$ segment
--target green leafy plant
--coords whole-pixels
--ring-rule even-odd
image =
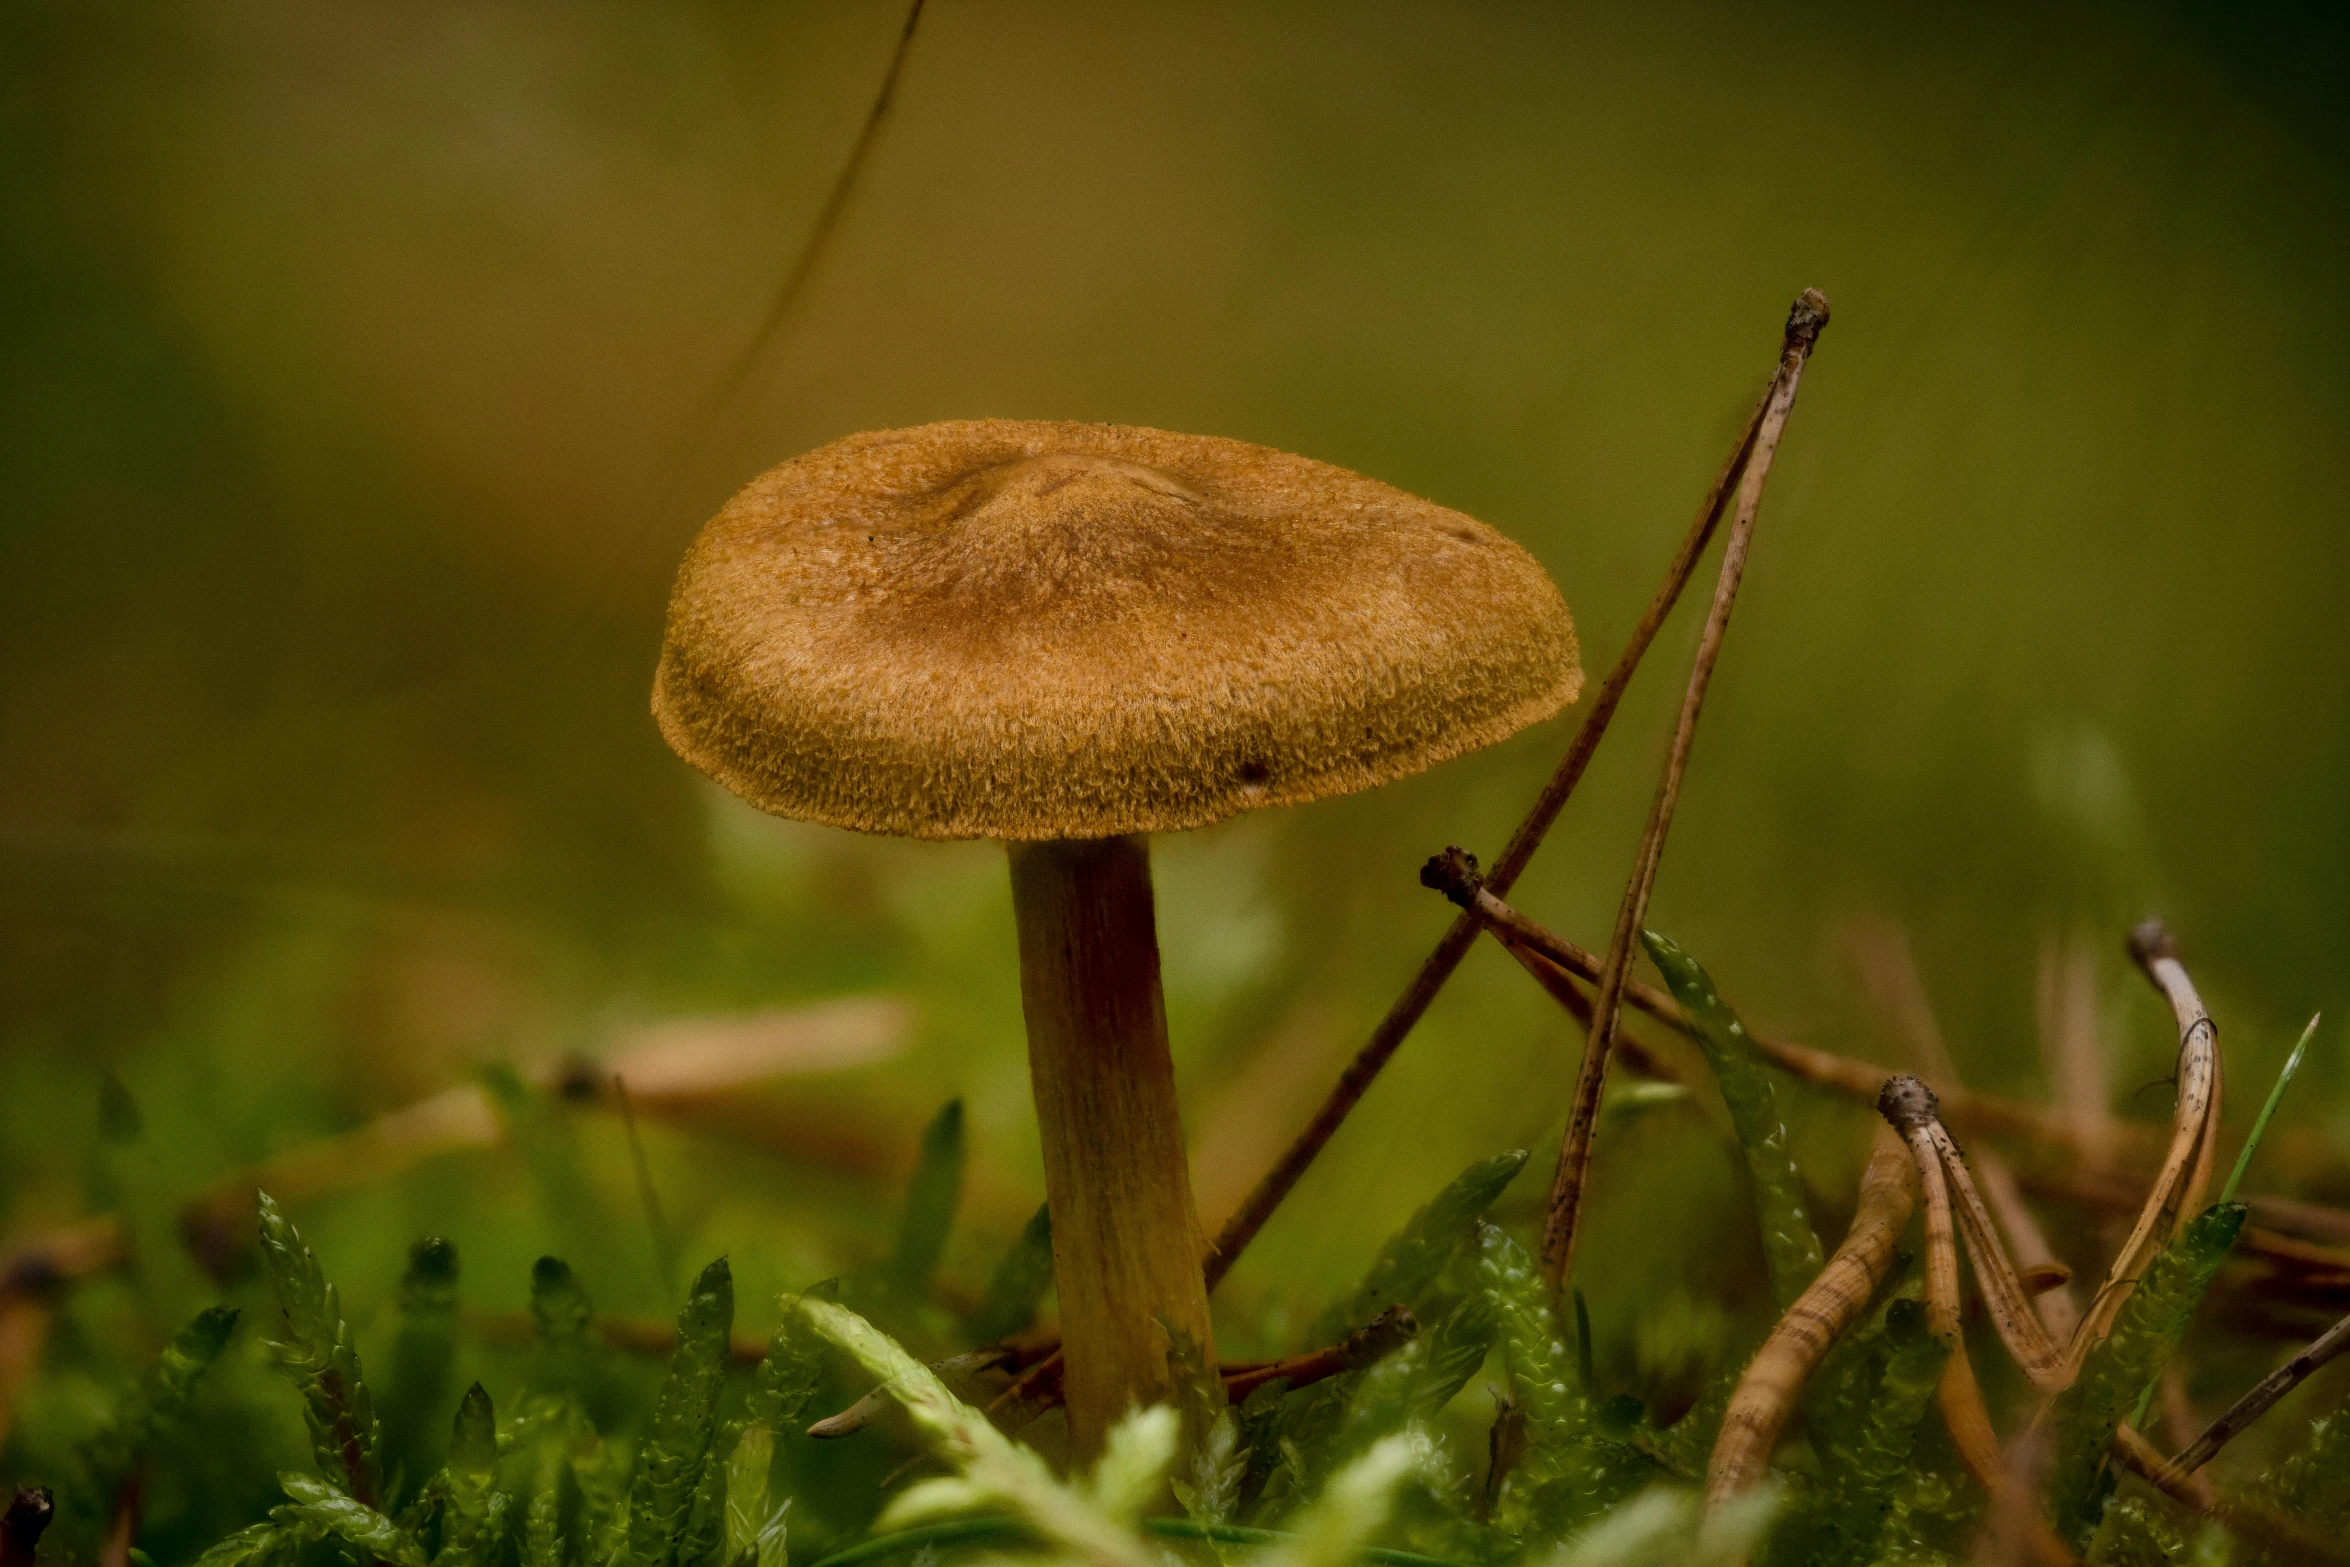
[[[319,1262],[274,1200],[265,1192],[258,1197],[260,1242],[264,1263],[281,1315],[284,1336],[269,1344],[275,1360],[299,1387],[315,1456],[322,1471],[337,1478],[351,1497],[368,1506],[381,1496],[380,1433],[370,1394],[335,1287],[328,1283]]]
[[[2212,1205],[2183,1227],[2175,1240],[2150,1264],[2115,1321],[2113,1331],[2088,1358],[2077,1380],[2058,1397],[2052,1409],[2053,1453],[2046,1486],[2053,1518],[2058,1531],[2084,1545],[2097,1526],[2114,1479],[2109,1456],[2117,1428],[2133,1411],[2176,1346],[2245,1223],[2248,1209],[2233,1202]]]
[[[1728,1107],[1750,1178],[1774,1297],[1783,1310],[1821,1270],[1825,1255],[1809,1214],[1802,1178],[1789,1151],[1789,1135],[1772,1081],[1752,1053],[1742,1021],[1722,1000],[1709,974],[1679,946],[1654,931],[1644,931],[1642,939],[1651,958],[1694,1025],[1693,1034],[1715,1076]]]

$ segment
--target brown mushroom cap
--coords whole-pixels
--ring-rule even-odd
[[[1553,584],[1525,551],[1476,520],[1336,467],[1238,441],[1100,424],[981,420],[854,435],[782,464],[743,489],[695,539],[674,589],[652,706],[664,736],[693,765],[767,812],[872,832],[927,838],[1087,838],[1198,827],[1249,809],[1364,790],[1500,739],[1574,701],[1582,681],[1572,621]]]

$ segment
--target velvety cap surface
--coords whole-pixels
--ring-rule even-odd
[[[684,759],[767,812],[867,831],[937,839],[1096,837],[1197,827],[1249,809],[1366,789],[1500,739],[1572,702],[1582,681],[1572,620],[1554,585],[1525,551],[1476,520],[1339,468],[1238,441],[1127,427],[1055,422],[965,421],[850,436],[774,468],[737,494],[691,545],[674,591],[652,705],[663,733]]]

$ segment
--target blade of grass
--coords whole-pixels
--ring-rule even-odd
[[[665,1298],[674,1298],[678,1288],[679,1253],[675,1236],[668,1225],[649,1166],[631,1099],[624,1078],[617,1073],[611,1078],[616,1102],[622,1118],[633,1170],[645,1216],[653,1252],[657,1283]]]
[[[2307,1047],[2321,1021],[2322,1013],[2312,1017],[2281,1070],[2257,1118],[2222,1191],[2219,1201],[2224,1204],[2234,1202],[2245,1175],[2289,1084],[2298,1071]]]
[[[885,1285],[908,1303],[926,1298],[931,1277],[945,1249],[960,1200],[965,1174],[965,1126],[963,1102],[957,1097],[941,1107],[925,1131],[891,1254],[883,1267]]]
[[[1040,1203],[1014,1244],[996,1266],[981,1302],[963,1322],[964,1337],[975,1346],[995,1343],[1026,1328],[1035,1316],[1042,1299],[1052,1282],[1051,1229],[1049,1207]]]

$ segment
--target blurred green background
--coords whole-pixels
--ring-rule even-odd
[[[1614,656],[1768,368],[1789,299],[1816,284],[1836,309],[1783,450],[1653,908],[1759,1026],[1881,1059],[1908,1059],[1862,971],[1898,928],[1971,1082],[2047,1098],[2040,997],[2052,942],[2091,952],[2116,1111],[2167,1118],[2170,1027],[2119,951],[2130,919],[2169,916],[2224,1027],[2240,1128],[2304,1018],[2330,1010],[2262,1185],[2349,1198],[2350,526],[2340,462],[2350,417],[2350,59],[2339,14],[2281,8],[1033,4],[932,0],[866,174],[804,297],[732,381],[866,112],[905,15],[893,4],[8,1],[0,15],[0,1222],[17,1231],[85,1212],[100,1069],[128,1084],[183,1188],[508,1063],[599,1053],[643,1026],[864,993],[911,998],[913,1037],[890,1062],[771,1089],[722,1131],[650,1127],[649,1166],[691,1260],[731,1248],[747,1305],[878,1252],[923,1119],[963,1094],[975,1160],[960,1265],[974,1278],[1040,1196],[1000,849],[884,842],[757,817],[671,757],[645,711],[670,572],[698,523],[761,468],[848,431],[979,414],[1116,420],[1248,438],[1349,466],[1488,519],[1538,554],[1575,608],[1595,679]],[[1214,1228],[1310,1108],[1450,915],[1414,875],[1447,842],[1493,853],[1564,745],[1573,717],[1383,791],[1159,841],[1163,941],[1204,1221]],[[1580,1035],[1497,951],[1481,949],[1231,1282],[1234,1344],[1322,1298],[1427,1191],[1480,1153],[1555,1143]],[[1682,1325],[1757,1293],[1735,1162],[1696,1117],[1628,1113],[1603,1147],[1584,1266],[1608,1355],[1668,1375]],[[456,1235],[488,1302],[520,1302],[528,1257],[557,1242],[512,1155],[474,1152],[302,1210],[356,1302],[381,1302],[410,1234]],[[1693,607],[1669,625],[1599,761],[1518,895],[1543,920],[1602,945],[1696,634]],[[580,1119],[615,1218],[599,1299],[646,1312],[663,1304],[611,1117]],[[1806,1155],[1834,1210],[1861,1148],[1858,1113],[1807,1100]]]

